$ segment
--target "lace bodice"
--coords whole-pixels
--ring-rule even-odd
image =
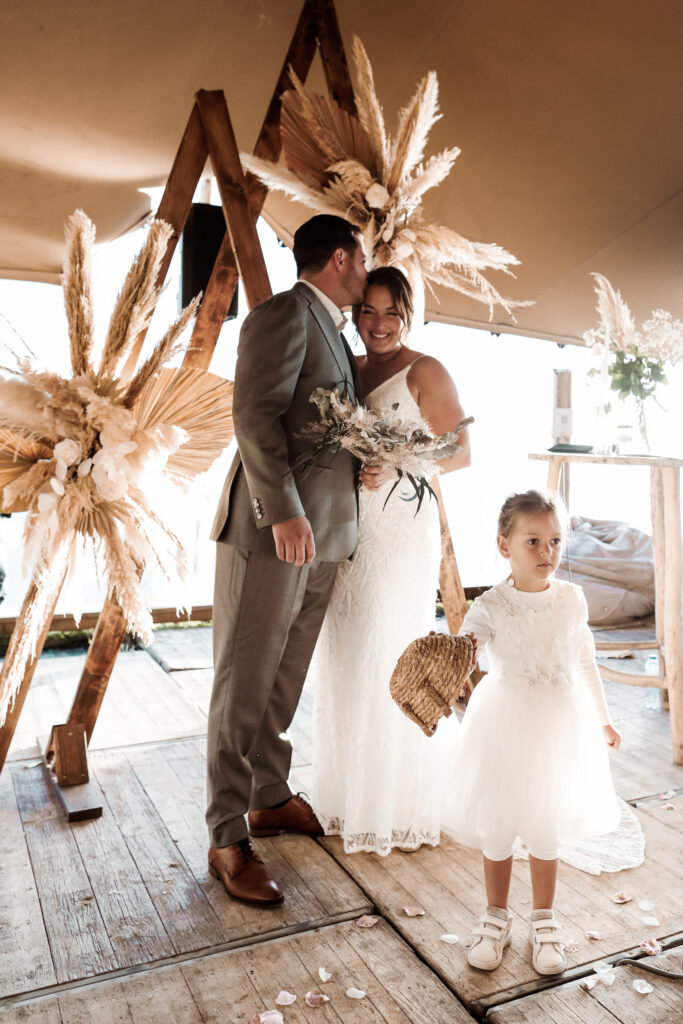
[[[413,362],[368,392],[365,398],[365,405],[374,410],[386,409],[397,403],[399,407],[399,412],[404,419],[417,422],[425,428],[429,429],[422,416],[418,405],[411,393],[407,383],[407,377],[416,359]]]
[[[491,672],[508,684],[524,684],[544,689],[570,686],[582,676],[582,655],[589,640],[586,624],[585,601],[579,587],[564,581],[553,580],[548,590],[538,593],[521,592],[503,582],[483,594],[469,610],[461,628],[461,633],[474,632],[481,650],[486,643]]]

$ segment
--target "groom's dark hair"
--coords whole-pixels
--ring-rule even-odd
[[[307,221],[299,227],[294,236],[293,252],[299,277],[303,272],[314,273],[322,271],[335,251],[340,248],[351,255],[355,252],[359,237],[359,229],[342,218],[332,215],[317,215]]]

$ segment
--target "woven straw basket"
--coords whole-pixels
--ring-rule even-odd
[[[406,649],[399,659],[393,672],[390,685],[391,696],[405,714],[420,726],[428,737],[435,733],[440,718],[451,715],[451,706],[457,701],[470,672],[473,648],[471,640],[467,637],[431,632],[428,636],[416,639]]]

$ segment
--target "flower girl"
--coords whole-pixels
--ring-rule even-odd
[[[596,650],[587,622],[587,607],[580,587],[552,578],[560,560],[564,518],[559,500],[533,490],[507,498],[498,520],[498,548],[510,564],[510,576],[477,599],[466,615],[461,631],[481,646],[488,644],[490,671],[474,691],[465,714],[456,757],[457,801],[449,829],[461,843],[482,850],[488,907],[476,927],[467,960],[471,966],[488,971],[498,967],[511,936],[511,916],[507,908],[514,842],[518,836],[528,846],[533,900],[530,927],[534,969],[543,976],[561,973],[566,967],[559,927],[552,913],[560,841],[609,833],[619,822],[620,812],[611,779],[607,748],[618,749],[621,737],[612,726],[594,656]]]

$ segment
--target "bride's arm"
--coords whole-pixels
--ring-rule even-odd
[[[421,414],[435,435],[441,435],[454,430],[459,422],[466,417],[461,404],[455,384],[443,365],[433,357],[423,356],[415,361],[408,374],[407,383],[420,409]],[[469,434],[466,427],[459,435],[460,450],[450,458],[439,461],[440,474],[447,473],[470,465],[471,461]]]

